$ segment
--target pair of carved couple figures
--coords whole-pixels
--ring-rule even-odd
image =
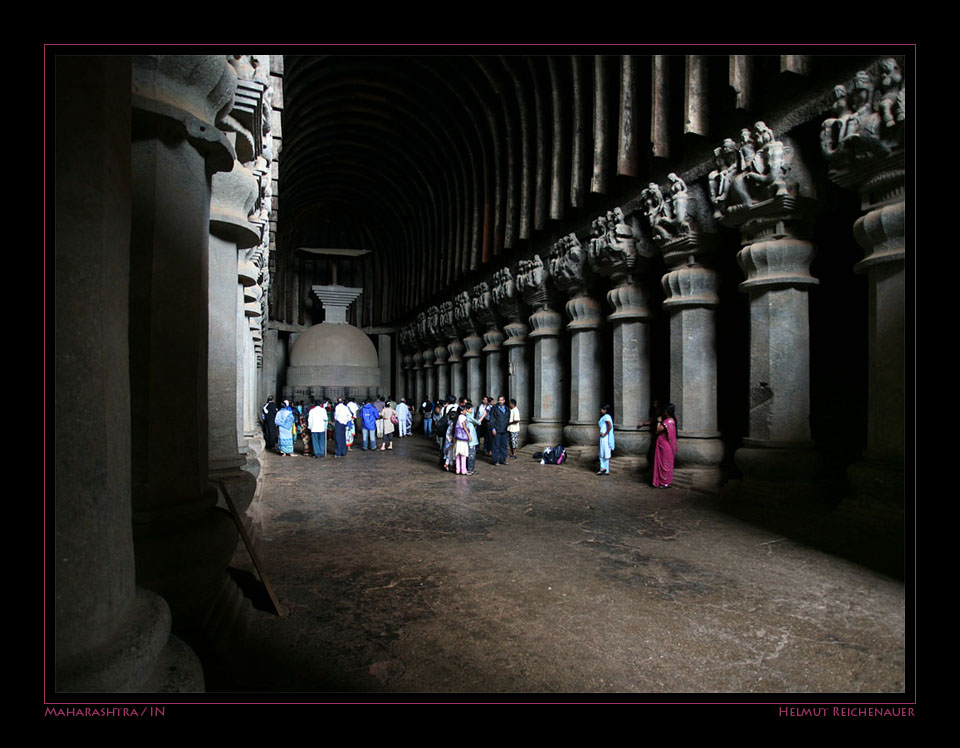
[[[714,217],[721,218],[725,214],[749,207],[756,203],[789,194],[785,176],[789,173],[792,150],[776,138],[772,130],[763,121],[758,121],[752,130],[745,128],[740,131],[739,143],[730,138],[724,139],[722,145],[714,150],[716,168],[708,176],[710,197],[715,209]]]
[[[905,93],[902,73],[895,59],[887,58],[880,63],[878,72],[879,82],[875,86],[873,76],[866,71],[859,71],[854,78],[850,92],[845,85],[834,86],[832,108],[834,116],[824,121],[821,132],[821,149],[825,156],[834,163],[844,156],[860,159],[887,154],[900,143],[905,115]]]

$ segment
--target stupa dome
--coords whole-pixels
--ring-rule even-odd
[[[366,334],[352,325],[335,323],[323,323],[313,326],[299,336],[290,351],[287,385],[297,388],[346,388],[354,391],[358,388],[378,388],[380,380],[379,360],[376,348]]]

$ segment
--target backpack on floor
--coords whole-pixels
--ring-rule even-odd
[[[559,444],[554,447],[543,452],[541,462],[545,464],[557,465],[561,464],[565,461],[566,455],[565,448]]]

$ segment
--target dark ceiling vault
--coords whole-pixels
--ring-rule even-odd
[[[752,111],[769,110],[825,76],[807,74],[859,64],[856,60],[778,56],[349,56],[291,57],[285,58],[283,148],[279,166],[281,179],[276,290],[284,301],[270,306],[288,321],[303,323],[303,302],[294,304],[288,290],[297,287],[301,299],[317,267],[315,258],[295,251],[302,247],[346,247],[372,250],[350,274],[373,291],[364,295],[361,324],[396,323],[444,289],[491,263],[590,223],[589,211],[634,195],[651,178],[662,179],[667,171],[709,162],[712,147],[753,119]]]

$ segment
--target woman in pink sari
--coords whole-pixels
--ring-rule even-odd
[[[654,459],[653,482],[654,487],[669,488],[673,479],[673,471],[677,448],[675,409],[674,404],[669,404],[658,419],[657,426],[657,439]]]

